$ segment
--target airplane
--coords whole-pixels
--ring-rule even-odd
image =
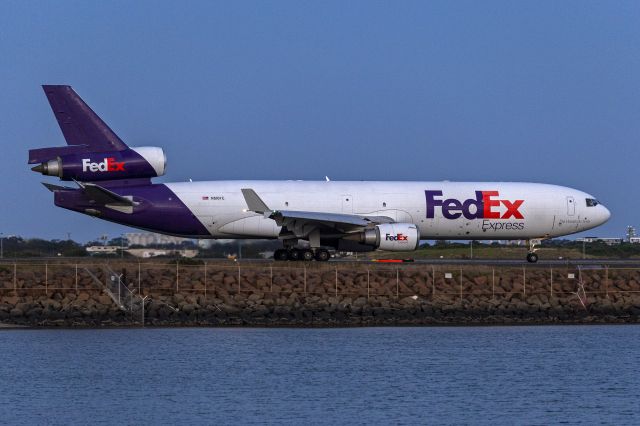
[[[421,240],[528,240],[527,262],[537,262],[536,247],[542,240],[571,234],[594,228],[606,222],[610,216],[609,210],[590,194],[568,187],[538,183],[496,182],[448,182],[334,181],[262,181],[258,180],[152,183],[151,179],[165,174],[167,160],[163,149],[158,147],[128,147],[68,85],[43,85],[44,91],[68,146],[31,149],[28,164],[37,164],[32,171],[75,183],[76,187],[42,183],[53,193],[56,206],[105,220],[149,231],[194,239],[279,239],[284,245],[274,253],[274,260],[328,261],[330,257],[329,248],[341,251],[362,252],[377,250],[404,252],[418,249]],[[308,248],[299,247],[306,240]]]

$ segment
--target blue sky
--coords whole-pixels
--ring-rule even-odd
[[[335,180],[482,180],[546,182],[574,187],[595,195],[613,211],[609,223],[589,234],[621,237],[627,224],[640,226],[637,183],[640,128],[640,2],[538,1],[534,2],[492,1],[231,2],[79,1],[37,2],[4,0],[0,6],[0,134],[2,141],[0,232],[32,237],[90,239],[104,233],[115,236],[130,229],[53,207],[51,194],[40,185],[42,177],[28,170],[27,149],[65,144],[40,84],[70,84],[130,146],[164,146],[169,158],[168,174],[159,181],[238,179],[322,179],[326,174]]]

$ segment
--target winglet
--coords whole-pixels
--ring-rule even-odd
[[[247,188],[241,189],[244,198],[249,210],[257,213],[264,214],[271,213],[272,211],[264,202],[253,189]]]

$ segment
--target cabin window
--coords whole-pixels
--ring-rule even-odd
[[[387,206],[386,202],[383,202],[383,207],[386,207]]]
[[[599,203],[596,199],[588,198],[586,200],[586,206],[589,207],[593,207],[598,205]]]

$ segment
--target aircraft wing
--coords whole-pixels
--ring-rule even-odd
[[[253,189],[241,189],[249,210],[258,213],[275,220],[278,225],[285,227],[290,231],[297,230],[306,230],[302,233],[307,233],[315,229],[333,230],[345,233],[351,232],[372,225],[395,222],[392,218],[384,216],[372,216],[338,213],[300,211],[280,210],[271,210],[258,195]],[[297,235],[301,232],[295,232]]]
[[[391,218],[382,216],[365,216],[346,214],[317,212],[295,211],[289,211],[284,210],[280,211],[273,211],[269,217],[275,220],[280,225],[293,220],[320,224],[332,227],[365,227],[369,225],[394,222]]]

